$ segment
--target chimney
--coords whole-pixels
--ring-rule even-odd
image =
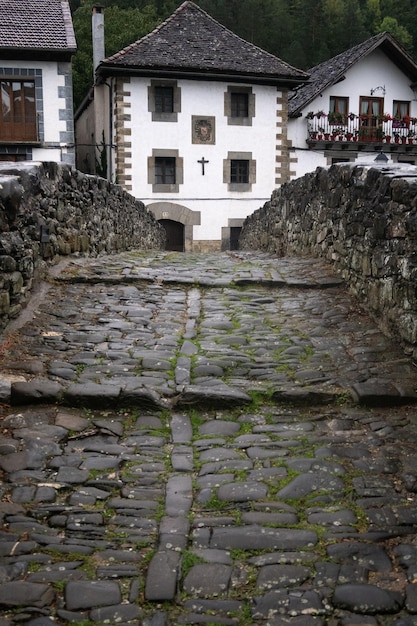
[[[93,72],[94,78],[96,69],[101,61],[105,58],[104,28],[104,7],[95,4],[92,9],[92,30],[93,52]]]

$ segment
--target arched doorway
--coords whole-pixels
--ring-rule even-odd
[[[193,225],[201,225],[201,216],[199,211],[193,211],[182,205],[168,202],[156,202],[148,205],[147,208],[161,224],[167,232],[168,241],[166,247],[169,250],[178,250],[188,252],[193,250]],[[173,245],[181,247],[168,247]]]
[[[184,251],[184,225],[181,223],[173,220],[167,219],[162,219],[158,221],[164,228],[166,232],[166,242],[165,249],[172,251]]]

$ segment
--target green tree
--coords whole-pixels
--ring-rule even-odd
[[[107,0],[108,6],[104,10],[105,36],[105,47],[106,57],[110,56],[127,45],[139,39],[152,30],[159,23],[155,8],[151,5],[146,5],[143,9],[127,7],[123,9]],[[78,50],[74,57],[73,63],[74,103],[77,108],[93,83],[92,44],[92,34],[91,21],[93,0],[82,0],[82,5],[73,13],[73,22],[77,40]]]
[[[391,32],[412,55],[417,56],[417,0],[193,0],[215,19],[238,35],[300,69],[307,69],[351,47],[384,30]],[[148,33],[159,23],[170,15],[181,4],[183,0],[99,0],[105,8],[105,32],[106,56],[110,55]],[[96,0],[70,0],[78,47],[74,60],[74,90],[76,107],[86,94],[93,81],[91,27],[91,8]]]
[[[399,25],[397,19],[387,16],[383,20],[380,26],[380,32],[389,31],[411,54],[413,50],[413,40],[411,35],[408,31],[404,26]]]
[[[367,0],[366,5],[366,9],[365,13],[366,19],[366,26],[369,31],[372,35],[379,32],[382,19],[380,3],[380,0]]]
[[[364,16],[360,5],[359,0],[346,0],[344,4],[339,31],[340,39],[338,46],[348,49],[360,43],[368,38],[373,34],[366,29]],[[338,52],[342,51],[339,48]]]
[[[287,59],[291,59],[290,64],[298,68],[306,68],[309,64],[305,53],[305,49],[300,41],[294,40],[283,52],[283,56]]]
[[[80,3],[81,5],[81,0],[69,0],[70,7],[72,14],[78,7],[79,9]]]

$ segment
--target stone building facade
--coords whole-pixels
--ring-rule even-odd
[[[287,134],[288,90],[307,80],[307,75],[270,54],[243,40],[217,22],[195,4],[187,0],[168,19],[147,36],[99,63],[94,89],[76,115],[78,168],[84,171],[94,171],[96,147],[104,136],[107,149],[108,177],[114,179],[136,197],[141,199],[167,231],[167,248],[176,250],[209,251],[233,248],[245,218],[267,200],[272,189],[290,179],[290,171]]]

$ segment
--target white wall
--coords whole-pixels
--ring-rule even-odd
[[[181,90],[181,111],[176,122],[153,122],[148,107],[148,90],[149,80],[133,78],[126,88],[132,94],[126,101],[131,103],[131,123],[133,195],[148,204],[160,201],[181,204],[192,210],[201,211],[201,226],[194,226],[194,239],[221,240],[221,228],[228,225],[228,218],[244,218],[268,200],[275,186],[276,106],[277,91],[275,87],[252,86],[255,97],[255,116],[252,120],[252,126],[229,126],[224,111],[224,94],[231,83],[178,80],[178,86]],[[184,162],[184,184],[179,186],[179,193],[152,193],[152,185],[148,184],[148,157],[152,155],[152,149],[177,149]],[[227,158],[229,152],[251,152],[256,164],[256,182],[248,192],[229,192],[223,180],[223,160]],[[215,145],[192,144],[192,116],[215,116]],[[205,176],[202,175],[202,165],[197,161],[203,158],[210,162],[205,165]]]

